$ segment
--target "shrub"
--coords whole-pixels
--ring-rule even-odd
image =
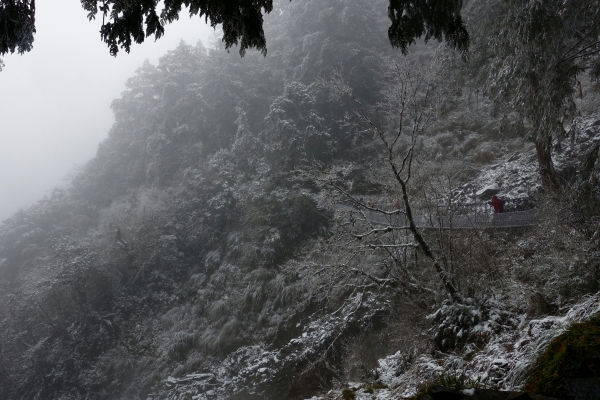
[[[466,375],[466,370],[454,367],[444,369],[440,374],[436,376],[430,381],[425,382],[421,385],[417,394],[411,398],[414,400],[424,398],[433,398],[427,394],[431,388],[438,386],[449,388],[459,391],[462,391],[466,389],[496,389],[494,386],[489,384],[487,380],[480,377],[474,379]],[[470,398],[469,396],[464,398]]]
[[[490,388],[490,386],[484,378],[480,377],[473,379],[467,375],[464,370],[454,368],[452,369],[447,369],[435,378],[432,384],[452,388],[456,390],[461,390],[475,388]]]
[[[355,395],[353,391],[349,389],[345,389],[343,390],[342,391],[342,398],[345,400],[353,400],[355,399]]]
[[[472,159],[473,162],[481,164],[487,164],[492,162],[500,155],[498,150],[492,148],[492,146],[486,143],[486,144],[481,145],[476,149]]]

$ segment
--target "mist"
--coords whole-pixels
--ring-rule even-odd
[[[14,54],[3,57],[5,65],[0,75],[0,222],[22,208],[27,208],[57,186],[65,184],[71,176],[95,154],[97,146],[106,136],[113,122],[110,104],[123,91],[126,81],[147,58],[155,65],[160,57],[182,40],[193,45],[200,40],[206,45],[214,30],[199,17],[189,18],[185,11],[181,13],[180,20],[166,27],[166,35],[156,42],[152,36],[140,45],[133,45],[129,54],[121,50],[117,57],[111,57],[108,48],[100,39],[101,19],[89,21],[79,2],[71,0],[57,0],[50,2],[40,2],[37,6],[35,43],[32,51],[22,55]]]
[[[600,351],[597,342],[600,314],[600,1],[535,2],[526,7],[517,0],[446,1],[442,10],[431,1],[349,0],[192,0],[184,2],[225,26],[223,36],[184,11],[178,24],[165,26],[165,37],[111,57],[98,32],[102,21],[88,21],[77,0],[41,3],[34,51],[23,56],[3,57],[6,67],[0,74],[0,267],[0,399],[295,400],[438,398],[481,400],[492,398],[597,399],[600,391]],[[135,32],[141,6],[152,31],[155,5],[144,0],[101,0],[118,11],[112,33]],[[9,0],[0,0],[0,52],[20,38],[6,21]],[[164,1],[166,15],[178,15],[182,0]],[[35,0],[19,0],[18,5],[32,6]]]

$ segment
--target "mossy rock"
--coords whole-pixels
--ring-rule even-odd
[[[594,398],[600,390],[600,378],[600,316],[596,315],[587,322],[574,324],[565,332],[553,340],[548,348],[539,358],[525,386],[527,392],[566,399],[583,399]]]

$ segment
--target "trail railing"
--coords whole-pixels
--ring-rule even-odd
[[[427,208],[418,208],[413,210],[413,217],[417,227],[423,229],[476,229],[525,227],[535,225],[539,222],[532,201],[528,198],[521,198],[517,199],[505,199],[504,213],[494,213],[492,207],[487,203],[473,203],[457,204],[450,207],[442,206]],[[384,208],[376,205],[372,206],[386,212],[384,213],[367,209],[360,210],[354,206],[346,204],[335,204],[334,209],[350,213],[357,220],[366,219],[371,223],[379,227],[392,226],[406,226],[408,223],[404,214],[399,209],[395,214],[393,208]]]

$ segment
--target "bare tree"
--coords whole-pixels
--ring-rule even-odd
[[[325,167],[318,165],[311,170],[300,173],[304,178],[312,180],[323,190],[323,205],[336,209],[337,223],[333,229],[329,244],[341,250],[328,255],[312,256],[320,259],[312,263],[316,275],[329,273],[331,286],[345,286],[365,289],[373,287],[396,290],[418,297],[424,294],[436,296],[427,283],[430,278],[417,261],[419,254],[424,255],[434,267],[436,277],[452,300],[457,303],[464,303],[465,299],[435,249],[430,245],[417,221],[412,204],[410,185],[417,141],[435,115],[439,101],[438,72],[435,61],[426,67],[411,61],[390,59],[386,61],[389,65],[389,83],[382,93],[382,101],[370,110],[366,107],[344,78],[342,69],[334,70],[332,80],[322,82],[330,88],[336,100],[349,99],[354,108],[342,122],[345,127],[360,135],[372,135],[380,148],[382,157],[372,160],[369,180],[385,189],[375,198],[356,187],[354,178],[358,167],[351,163]]]

